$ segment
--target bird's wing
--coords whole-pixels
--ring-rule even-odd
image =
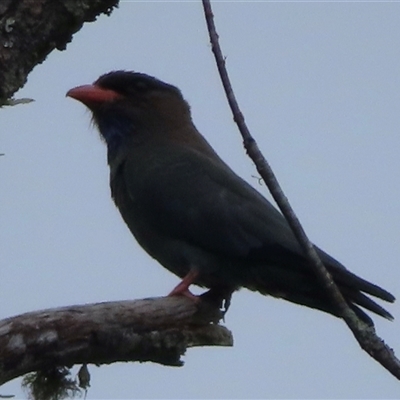
[[[196,151],[181,150],[177,149],[173,152],[169,149],[168,159],[168,164],[164,164],[160,157],[157,163],[149,162],[153,169],[149,172],[149,166],[144,173],[139,171],[134,159],[128,161],[124,167],[126,186],[131,197],[144,204],[144,212],[148,213],[147,220],[154,228],[171,237],[188,241],[195,245],[212,252],[235,257],[246,257],[263,258],[274,249],[278,252],[289,252],[302,257],[301,251],[284,217],[259,193],[239,177],[225,164],[219,159],[215,159]],[[136,177],[140,174],[141,178]]]

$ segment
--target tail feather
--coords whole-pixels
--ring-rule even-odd
[[[390,293],[384,289],[372,283],[367,281],[360,277],[354,274],[346,269],[342,270],[343,269],[337,270],[336,269],[332,271],[332,275],[334,279],[339,285],[343,285],[366,293],[391,303],[395,302],[395,297]]]
[[[341,291],[345,298],[363,308],[371,311],[378,315],[390,320],[393,320],[394,318],[390,313],[370,298],[366,296],[366,295],[359,291],[351,291],[345,287],[341,287]]]
[[[354,304],[350,303],[349,306],[358,317],[359,318],[368,325],[373,327],[374,325],[374,323],[371,317],[365,312],[360,308]]]

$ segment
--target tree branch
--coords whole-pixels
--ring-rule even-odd
[[[72,306],[27,313],[0,321],[0,385],[8,381],[32,371],[41,371],[59,366],[72,366],[76,364],[108,364],[119,361],[150,361],[164,365],[183,366],[181,358],[187,348],[199,346],[233,346],[233,339],[230,331],[217,323],[224,314],[219,308],[220,302],[204,298],[197,304],[184,297],[177,297],[152,298],[140,300],[112,302]]]
[[[205,16],[213,52],[224,89],[235,121],[243,138],[245,148],[247,153],[254,163],[258,171],[268,187],[273,197],[289,224],[292,230],[308,259],[318,279],[340,315],[353,333],[362,348],[397,378],[400,379],[400,361],[396,358],[392,349],[386,345],[382,339],[377,336],[374,328],[369,326],[359,319],[348,305],[340,291],[320,259],[313,245],[307,236],[288,200],[284,194],[270,166],[260,150],[255,140],[252,136],[245,122],[244,117],[235,98],[219,43],[219,39],[216,29],[211,5],[209,0],[202,0]]]
[[[28,74],[38,64],[44,61],[48,54],[55,49],[64,50],[71,40],[74,33],[80,30],[84,22],[94,21],[99,14],[103,13],[110,14],[113,8],[117,6],[119,0],[1,0],[0,7],[0,106],[4,104],[15,92],[25,84]]]

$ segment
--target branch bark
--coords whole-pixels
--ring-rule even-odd
[[[103,13],[110,14],[113,8],[118,5],[119,0],[1,0],[0,5],[0,105],[7,104],[7,100],[20,88],[25,84],[28,75],[35,66],[44,61],[48,54],[55,49],[64,50],[71,40],[74,33],[80,30],[84,22],[94,21],[99,14]]]
[[[72,366],[76,364],[108,364],[119,361],[150,361],[164,365],[175,366],[183,366],[181,358],[187,348],[199,346],[233,346],[232,332],[217,323],[224,316],[217,301],[204,299],[198,303],[181,296],[128,301],[112,302],[72,306],[27,313],[0,321],[0,385],[8,381],[32,371],[40,371],[59,366]]]
[[[202,0],[205,16],[212,48],[220,76],[234,119],[243,138],[244,146],[247,153],[254,163],[262,178],[265,182],[278,206],[288,222],[294,234],[307,257],[318,279],[340,315],[350,329],[362,348],[372,357],[391,373],[400,381],[400,360],[396,358],[393,350],[385,344],[383,340],[377,336],[374,328],[369,326],[359,319],[348,305],[340,291],[320,259],[313,245],[307,236],[301,224],[277,180],[269,164],[263,155],[248,128],[233,91],[219,43],[219,39],[216,29],[211,5],[209,0]]]

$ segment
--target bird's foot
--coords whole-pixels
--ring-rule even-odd
[[[170,292],[168,296],[174,296],[181,295],[186,297],[192,300],[197,303],[200,301],[200,297],[195,295],[194,294],[190,292],[189,287],[199,275],[197,271],[195,271],[191,270],[174,289]]]
[[[183,290],[176,290],[177,288],[177,287],[171,291],[168,295],[169,296],[183,296],[188,298],[196,303],[200,302],[200,300],[201,300],[199,296],[195,295],[188,290],[189,289]]]

